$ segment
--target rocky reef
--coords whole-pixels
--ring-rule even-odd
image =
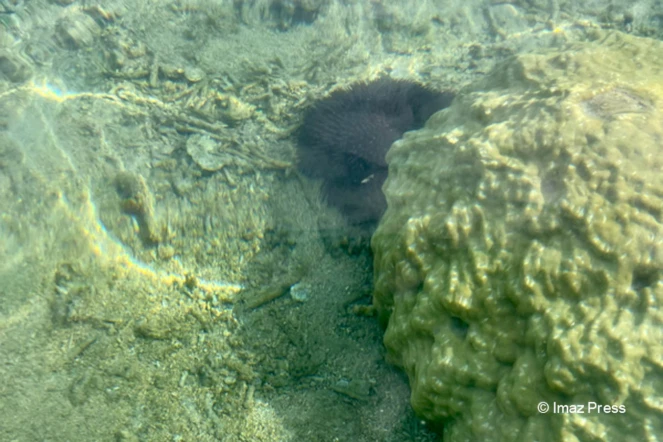
[[[445,441],[574,440],[578,441],[655,440],[663,433],[663,150],[663,43],[622,34],[597,32],[587,41],[553,51],[517,56],[499,66],[480,83],[460,93],[450,108],[434,115],[423,130],[408,133],[388,152],[389,174],[384,187],[388,208],[371,243],[375,254],[375,303],[386,330],[384,338],[390,360],[406,370],[412,389],[412,404],[417,413],[440,427]]]

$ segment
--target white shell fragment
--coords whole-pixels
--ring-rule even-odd
[[[207,171],[217,171],[230,164],[235,164],[235,160],[231,154],[224,151],[221,143],[206,135],[195,134],[189,137],[186,144],[187,152],[192,158],[198,166]]]

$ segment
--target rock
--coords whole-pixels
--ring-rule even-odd
[[[575,440],[579,441],[652,440],[663,434],[663,242],[663,43],[653,40],[597,31],[590,42],[571,44],[563,50],[518,56],[497,67],[483,82],[461,93],[451,107],[432,116],[424,129],[406,134],[388,153],[389,175],[384,188],[389,207],[372,241],[375,257],[375,305],[386,328],[385,339],[389,359],[402,367],[410,377],[414,410],[442,429],[444,441]],[[554,412],[553,405],[584,406],[584,413]],[[612,407],[607,413],[589,409],[591,405]],[[545,402],[551,408],[545,414],[539,406]]]
[[[184,70],[184,75],[187,80],[192,83],[196,83],[202,81],[205,77],[205,73],[202,69],[195,67],[187,66]]]
[[[95,39],[101,32],[101,28],[93,18],[82,12],[68,12],[58,21],[56,28],[56,39],[64,48],[71,49],[79,49],[91,45]]]
[[[4,78],[13,83],[21,83],[30,79],[32,75],[32,70],[27,62],[6,50],[0,50],[0,77]]]
[[[196,134],[189,137],[186,144],[187,152],[201,169],[208,171],[217,171],[228,165],[234,165],[237,161],[230,153],[224,152],[221,144],[208,136]]]

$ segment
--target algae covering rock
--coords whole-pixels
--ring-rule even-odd
[[[663,439],[663,44],[618,33],[597,33],[587,41],[553,53],[521,55],[500,66],[480,84],[460,94],[452,107],[433,116],[425,128],[395,143],[388,155],[389,177],[384,187],[389,207],[372,241],[375,255],[375,303],[386,326],[385,343],[391,360],[404,368],[410,378],[413,408],[422,416],[442,427],[444,441],[638,441]]]

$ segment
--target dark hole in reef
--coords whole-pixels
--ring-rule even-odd
[[[387,166],[385,157],[392,144],[406,132],[423,127],[432,114],[449,106],[454,98],[454,92],[430,89],[423,85],[412,81],[383,77],[369,83],[357,82],[347,90],[336,90],[308,109],[298,133],[298,168],[306,177],[324,180],[323,195],[328,205],[338,208],[351,226],[373,231],[386,209],[386,200],[381,188],[387,176]]]
[[[590,181],[592,177],[592,174],[588,165],[584,162],[579,163],[576,168],[579,176],[585,181]]]
[[[454,333],[461,338],[465,338],[468,332],[469,328],[469,324],[457,317],[451,316],[451,328]]]
[[[590,146],[594,146],[600,143],[600,139],[596,136],[591,134],[586,134],[585,136],[587,144]]]
[[[633,290],[637,291],[655,284],[659,281],[660,277],[659,273],[654,270],[640,267],[636,267],[633,272],[633,276],[631,286]]]
[[[308,6],[300,0],[278,0],[271,3],[269,7],[270,15],[278,21],[278,28],[282,31],[286,31],[292,26],[302,24],[312,24],[317,18],[319,11],[319,7]]]

